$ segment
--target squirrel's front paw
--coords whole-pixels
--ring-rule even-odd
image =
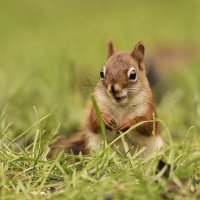
[[[118,130],[123,132],[127,130],[132,126],[136,123],[135,122],[134,119],[125,119],[127,120],[123,120],[120,124]]]
[[[109,114],[102,112],[102,117],[105,125],[107,129],[112,130],[117,130],[117,125],[115,121]]]

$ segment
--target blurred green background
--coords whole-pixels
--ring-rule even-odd
[[[77,129],[84,117],[84,108],[94,85],[98,81],[99,71],[106,60],[106,43],[110,37],[118,49],[131,50],[137,41],[141,40],[145,43],[148,55],[159,46],[166,45],[179,45],[183,48],[188,45],[198,47],[200,43],[200,0],[170,0],[166,1],[162,0],[147,1],[143,0],[138,1],[130,0],[125,1],[87,0],[68,1],[60,0],[55,1],[23,0],[0,0],[0,7],[0,104],[1,112],[6,114],[6,121],[13,123],[12,127],[16,134],[26,129],[38,119],[33,107],[34,105],[40,118],[52,112],[51,116],[43,123],[47,129],[52,130],[60,123],[61,130],[69,132]],[[200,107],[199,100],[199,82],[200,75],[199,68],[200,60],[197,55],[186,68],[174,71],[170,68],[172,72],[169,79],[170,91],[163,99],[158,106],[160,116],[174,133],[181,135],[187,131],[190,126],[195,125],[199,128]]]

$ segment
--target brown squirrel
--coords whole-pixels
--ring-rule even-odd
[[[109,142],[118,136],[119,131],[124,132],[132,126],[143,121],[148,121],[150,122],[145,122],[127,134],[125,136],[130,147],[140,148],[146,146],[145,155],[152,153],[156,149],[158,149],[164,144],[160,132],[160,126],[158,121],[155,122],[155,138],[152,133],[153,129],[153,114],[157,115],[153,101],[152,94],[147,77],[146,76],[145,67],[143,62],[145,49],[144,45],[139,41],[131,52],[124,52],[115,50],[111,41],[108,42],[108,58],[104,66],[100,72],[100,79],[95,88],[93,93],[101,113],[107,131],[108,141]],[[59,141],[51,145],[50,156],[55,155],[59,146],[63,147],[66,153],[78,154],[80,151],[84,154],[89,154],[91,151],[96,149],[100,143],[101,137],[99,121],[94,106],[90,103],[88,110],[88,115],[84,124],[82,132],[67,140]]]

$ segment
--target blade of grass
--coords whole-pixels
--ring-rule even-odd
[[[36,122],[30,127],[20,134],[15,138],[13,139],[13,143],[14,142],[23,136],[33,128],[37,125],[39,124],[44,120],[50,116],[52,115],[50,114],[49,114],[45,116],[38,121]]]
[[[124,136],[121,137],[122,142],[125,152],[126,155],[132,167],[134,166],[131,156],[130,150],[128,144],[125,140]],[[122,133],[121,131],[120,134]]]
[[[33,154],[33,158],[37,158],[39,150],[38,148],[39,148],[38,144],[38,140],[40,132],[40,130],[37,130],[36,133],[33,144],[33,150],[32,148]]]
[[[92,94],[91,97],[95,110],[96,111],[100,126],[102,135],[104,142],[105,148],[107,146],[106,137],[106,132],[104,122],[100,111],[95,98]]]

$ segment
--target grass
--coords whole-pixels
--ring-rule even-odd
[[[195,0],[177,2],[179,1],[128,1],[124,2],[118,1],[79,1],[73,2],[60,0],[56,2],[52,1],[11,1],[1,0],[0,5],[0,89],[1,93],[0,100],[1,115],[0,124],[0,199],[124,199],[159,199],[163,196],[167,196],[172,199],[200,199],[200,193],[200,141],[199,137],[200,127],[200,100],[199,85],[200,81],[199,60],[195,60],[180,71],[167,74],[170,89],[157,106],[159,117],[163,125],[163,135],[166,145],[162,150],[147,158],[143,159],[139,158],[142,150],[133,155],[127,154],[121,154],[114,144],[101,145],[98,151],[89,156],[67,156],[60,152],[59,156],[54,159],[46,159],[49,149],[48,145],[63,133],[70,135],[78,129],[84,116],[84,108],[94,85],[98,79],[99,70],[104,63],[106,56],[106,41],[111,37],[119,49],[131,49],[136,42],[142,39],[147,47],[147,51],[162,43],[170,43],[199,44],[200,29],[198,23],[200,19],[199,2]],[[162,178],[163,171],[157,174],[156,170],[158,162],[161,158],[173,166],[169,178]],[[128,148],[122,134],[119,139],[123,141],[124,149]],[[170,191],[173,186],[174,190]]]

